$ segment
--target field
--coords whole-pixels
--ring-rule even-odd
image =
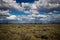
[[[0,40],[60,40],[60,24],[0,24]]]

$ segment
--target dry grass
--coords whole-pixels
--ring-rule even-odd
[[[60,40],[60,24],[0,24],[0,40]]]

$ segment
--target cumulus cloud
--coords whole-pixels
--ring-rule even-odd
[[[50,15],[51,14],[47,15],[39,14],[41,15],[30,15],[26,16],[22,15],[21,16],[17,16],[17,20],[21,22],[17,22],[20,23],[52,23],[55,22],[53,23],[60,22],[59,19],[60,21],[60,14],[56,14]],[[57,22],[57,20],[58,20],[58,21]]]
[[[6,17],[3,17],[3,19],[6,19],[6,20],[17,20],[19,23],[49,23],[53,21],[53,22],[56,22],[56,20],[60,20],[59,16],[60,17],[60,14],[54,14],[58,12],[56,10],[60,9],[60,0],[39,0],[39,1],[34,1],[34,3],[21,3],[20,5],[19,3],[16,3],[16,1],[15,0],[0,0],[0,9],[2,9],[2,11],[0,11],[0,15],[5,15]],[[15,11],[23,11],[24,13],[28,13],[29,15],[26,16],[25,15],[20,15],[19,16],[18,15],[16,16],[16,15],[11,15],[9,12],[10,9],[16,10]],[[44,14],[40,14],[40,11],[44,11],[46,13],[45,15]],[[4,10],[4,9],[6,9]],[[7,10],[5,11],[5,10]],[[0,19],[1,19],[2,17]],[[52,11],[51,11],[52,10]],[[47,13],[48,12],[48,13]],[[7,16],[6,15],[7,15]]]
[[[2,9],[13,9],[17,11],[18,10],[18,11],[24,11],[25,12],[24,9],[26,9],[26,7],[31,9],[30,10],[34,10],[35,9],[35,10],[44,10],[47,11],[47,10],[44,9],[51,9],[53,8],[55,9],[57,8],[60,7],[60,4],[58,3],[59,0],[56,1],[56,2],[54,0],[52,0],[53,1],[53,3],[51,3],[51,0],[39,0],[39,1],[36,1],[34,3],[21,3],[21,5],[19,3],[16,3],[16,1],[15,0],[0,0],[0,8],[2,8]],[[55,2],[55,3],[54,3]]]
[[[3,11],[4,10],[0,10],[0,15],[9,15],[7,16],[11,15],[9,12],[9,10]]]
[[[42,23],[59,23],[60,21],[60,14],[48,14],[50,15],[46,15],[48,16],[44,18],[44,17],[39,20],[42,20]]]
[[[12,9],[18,11],[16,10],[21,11],[25,10],[23,9],[25,8],[21,7],[19,3],[15,3],[17,2],[13,0],[0,0],[0,8],[5,9]]]
[[[9,10],[3,11],[4,10],[0,10],[0,20],[6,20],[6,17],[9,17],[11,14],[10,15]]]
[[[11,15],[9,12],[9,10],[4,11],[0,10],[0,20],[15,20],[16,19],[16,15]]]
[[[41,18],[46,18],[48,16],[44,15],[39,14],[41,15],[37,15],[31,14],[33,15],[27,15],[29,16],[23,15],[21,15],[17,16],[17,20],[21,22],[17,22],[20,23],[39,23],[39,22]],[[37,21],[38,19],[39,21]]]
[[[16,19],[16,15],[12,15],[8,17],[5,17],[9,20],[15,20]]]
[[[22,7],[30,7],[32,5],[29,3],[22,3],[24,2],[21,3]]]
[[[49,12],[47,13],[51,12],[52,9],[52,11],[60,9],[60,3],[58,1],[60,0],[55,1],[57,0],[53,1],[55,0],[40,0],[38,1],[34,1],[34,3],[21,3],[22,7],[24,7],[26,10],[28,7],[28,10],[23,12],[28,13],[32,14],[31,13],[35,14],[41,12],[39,11]],[[27,8],[26,9],[26,7],[27,7]]]

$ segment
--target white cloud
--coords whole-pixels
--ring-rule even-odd
[[[0,8],[12,9],[18,11],[16,10],[21,11],[25,10],[23,9],[25,8],[21,7],[19,3],[15,3],[17,2],[13,0],[0,0],[1,1],[0,4]]]
[[[43,18],[47,17],[47,15],[39,14],[37,15],[33,14],[30,16],[34,17],[38,17]]]
[[[24,2],[21,3],[22,7],[30,7],[32,5],[29,3],[22,3]]]
[[[0,10],[0,15],[6,15],[10,16],[11,14],[10,15],[9,10],[3,11],[4,10]]]
[[[37,8],[36,4],[32,4],[31,7],[31,9],[37,9]]]
[[[47,23],[51,23],[55,22],[53,23],[60,22],[60,14],[54,14],[50,15],[51,14],[47,15],[48,16],[44,18],[44,17],[39,20],[42,20],[42,23],[45,23],[43,22]]]
[[[50,12],[51,11],[47,11],[53,9],[52,11],[54,11],[54,9],[56,9],[60,8],[60,4],[58,2],[59,0],[56,1],[52,0],[53,3],[51,3],[51,0],[38,0],[40,1],[36,1],[33,3],[22,3],[22,7],[25,7],[29,8],[29,10],[27,11],[23,11],[26,13],[35,14],[39,14],[39,11],[43,11],[48,12],[46,11]],[[26,9],[27,8],[25,8],[25,9]]]
[[[35,18],[34,18],[30,15],[26,16],[24,15],[21,15],[17,16],[17,21],[18,19],[19,23],[30,23],[34,22]]]
[[[36,10],[30,10],[30,14],[38,14],[40,13]]]
[[[16,16],[15,15],[11,15],[9,12],[9,10],[4,10],[6,11],[0,10],[0,20],[15,20],[16,18]]]
[[[23,11],[25,12],[24,9],[26,9],[26,7],[31,9],[30,10],[34,10],[35,8],[36,10],[42,10],[42,9],[45,10],[45,9],[57,8],[60,7],[60,4],[59,3],[48,3],[51,2],[51,0],[39,0],[39,1],[35,1],[34,3],[21,3],[21,5],[19,3],[16,3],[16,1],[13,0],[0,0],[1,2],[0,2],[0,8],[6,8],[7,9],[9,8],[9,9],[12,9],[17,11],[18,10],[18,11]],[[54,2],[54,0],[52,0]],[[59,0],[56,0],[59,1]],[[23,5],[21,6],[21,5]],[[44,8],[46,8],[44,9]]]
[[[42,18],[46,18],[48,16],[44,15],[37,15],[31,14],[33,15],[24,16],[26,15],[21,15],[17,16],[17,20],[21,22],[19,23],[35,23],[35,20],[40,20]],[[37,23],[38,23],[38,22],[37,21]]]
[[[58,14],[53,14],[52,12],[48,12],[47,15],[40,14],[41,9],[42,10],[46,11],[46,8],[48,10],[49,8],[49,10],[58,8],[59,7],[60,9],[60,5],[58,1],[58,0],[57,1],[51,0],[53,1],[49,0],[42,0],[36,1],[33,3],[22,3],[20,4],[15,2],[17,1],[12,0],[0,0],[0,8],[4,9],[1,11],[0,10],[0,15],[8,15],[10,16],[6,16],[5,19],[10,20],[17,20],[21,22],[19,23],[28,23],[35,22],[37,19],[39,23],[40,22],[42,21],[42,23],[46,23],[51,21],[60,20],[60,15]],[[24,15],[15,16],[17,15],[11,15],[8,10],[9,10],[12,9],[18,11],[24,11],[22,12],[27,13],[30,14],[26,16]],[[56,13],[56,11],[54,9],[53,11]],[[6,9],[6,11],[3,10]],[[52,2],[54,3],[51,3]],[[26,11],[26,9],[27,9],[27,10]]]
[[[16,15],[12,15],[8,17],[5,17],[9,20],[16,20]]]
[[[25,12],[23,13],[30,14],[30,11],[23,11]]]
[[[9,17],[11,14],[10,15],[9,10],[3,11],[4,10],[0,10],[0,20],[6,20],[6,17]]]

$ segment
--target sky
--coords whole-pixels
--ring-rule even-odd
[[[19,3],[23,3],[21,2],[28,3],[33,3],[35,1],[39,1],[37,0],[15,0]]]
[[[0,23],[44,23],[42,24],[47,23],[60,23],[60,0],[0,0]]]

